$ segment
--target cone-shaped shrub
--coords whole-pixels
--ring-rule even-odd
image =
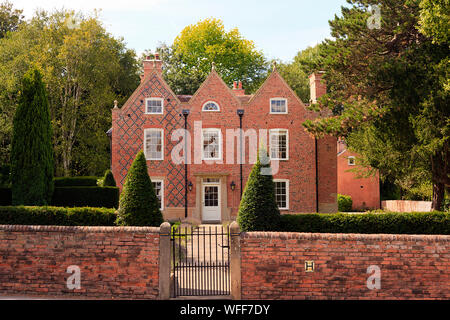
[[[253,167],[246,185],[243,194],[239,209],[237,220],[242,231],[274,231],[278,230],[280,221],[280,213],[276,202],[274,184],[267,155],[267,151],[262,147],[256,163]],[[263,164],[261,163],[260,154],[262,159]]]
[[[109,170],[106,170],[103,180],[103,185],[104,187],[109,186],[116,187],[116,184],[112,171],[108,169]]]
[[[19,103],[13,121],[13,134],[11,152],[11,167],[12,205],[46,205],[50,203],[53,190],[53,179],[54,165],[51,121],[46,90],[40,72],[36,69],[30,69],[23,77],[21,91],[19,97]]]
[[[121,196],[120,197],[117,224],[119,225],[138,226],[159,226],[163,221],[162,215],[159,206],[157,197],[147,170],[146,160],[143,152],[139,151],[128,172]]]

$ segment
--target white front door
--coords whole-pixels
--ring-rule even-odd
[[[203,185],[203,194],[202,198],[203,206],[203,211],[202,209],[203,216],[202,220],[206,222],[209,221],[221,221],[220,195],[220,184],[209,184],[207,185]]]

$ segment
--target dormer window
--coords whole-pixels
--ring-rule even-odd
[[[164,99],[162,98],[148,98],[144,101],[146,102],[146,114],[163,114],[163,109]]]
[[[219,105],[215,102],[211,101],[207,101],[203,106],[202,111],[207,111],[205,112],[212,111],[220,111]]]
[[[273,114],[286,114],[288,113],[287,104],[287,99],[283,98],[273,98],[271,99],[270,100],[270,113]]]

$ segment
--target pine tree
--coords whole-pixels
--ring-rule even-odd
[[[280,221],[280,214],[275,197],[275,188],[272,175],[270,174],[270,165],[268,164],[261,164],[260,155],[264,163],[269,162],[264,160],[268,159],[267,152],[263,147],[258,155],[257,162],[253,167],[246,185],[243,194],[239,209],[237,220],[242,231],[277,231]]]
[[[24,76],[22,83],[22,89],[20,93],[18,106],[13,121],[13,132],[11,156],[11,166],[12,200],[13,205],[46,205],[50,203],[51,198],[53,191],[53,182],[54,164],[52,140],[52,130],[50,114],[46,90],[40,73],[37,69],[31,68]]]
[[[103,186],[109,186],[116,187],[116,184],[112,171],[108,169],[108,170],[105,171],[105,174],[103,180]]]
[[[146,161],[144,153],[140,151],[133,162],[128,172],[121,196],[120,197],[118,213],[118,225],[140,226],[159,226],[164,221],[160,210],[157,196],[150,178],[148,174]]]

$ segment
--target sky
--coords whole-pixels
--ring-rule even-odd
[[[299,51],[321,42],[326,38],[331,38],[328,21],[333,19],[335,14],[340,15],[340,7],[346,4],[345,0],[244,0],[196,0],[192,1],[184,0],[126,0],[122,1],[102,0],[9,0],[18,9],[22,9],[26,18],[30,18],[37,8],[49,10],[65,8],[80,11],[86,14],[92,13],[96,9],[101,9],[99,16],[107,31],[116,37],[123,37],[128,48],[135,49],[138,55],[147,49],[153,51],[162,43],[171,44],[175,38],[187,25],[194,24],[203,19],[212,17],[222,19],[226,30],[237,27],[243,37],[254,42],[258,50],[261,50],[268,59],[280,59],[285,62],[291,61]]]

